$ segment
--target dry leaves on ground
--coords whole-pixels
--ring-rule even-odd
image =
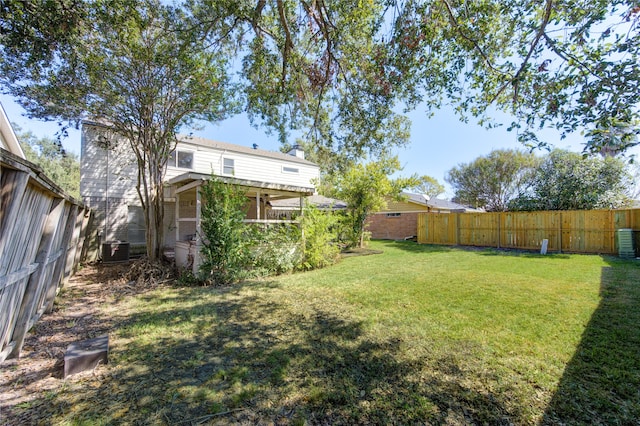
[[[88,265],[75,274],[57,296],[53,311],[49,313],[45,313],[27,335],[20,358],[5,360],[0,366],[0,425],[20,424],[21,420],[15,416],[15,407],[26,406],[31,401],[43,396],[63,383],[64,354],[69,344],[109,333],[113,325],[109,318],[100,317],[100,305],[113,304],[124,297],[141,293],[173,280],[173,270],[169,265],[153,264],[144,258],[132,263]],[[100,373],[99,369],[74,376],[66,380],[80,380]]]

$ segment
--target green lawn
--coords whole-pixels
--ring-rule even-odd
[[[73,380],[29,406],[29,410],[49,411],[52,423],[73,424],[210,424],[247,423],[308,424],[530,424],[635,423],[640,416],[640,263],[608,257],[577,255],[539,255],[416,245],[412,243],[372,242],[372,248],[383,250],[384,254],[346,258],[336,266],[322,270],[247,283],[229,288],[166,288],[121,301],[117,306],[106,306],[102,315],[111,317],[117,325],[112,331],[110,362],[100,380]]]

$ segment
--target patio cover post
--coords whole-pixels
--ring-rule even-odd
[[[201,197],[200,184],[196,188],[196,237],[195,235],[196,242],[196,246],[199,246],[200,241],[200,237],[202,233],[201,228]]]
[[[257,190],[256,193],[256,219],[259,220],[261,219],[260,198],[260,190]]]
[[[179,234],[180,219],[179,215],[180,209],[179,207],[180,203],[180,193],[176,193],[175,212],[175,242],[179,241],[179,237],[180,233]]]

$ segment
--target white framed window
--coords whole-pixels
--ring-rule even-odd
[[[186,169],[193,169],[194,160],[194,151],[189,151],[177,150],[172,152],[171,153],[167,165],[171,167]]]
[[[228,158],[223,158],[223,168],[222,173],[225,175],[235,175],[235,163],[234,159]]]
[[[284,173],[299,174],[299,168],[287,166],[283,166],[282,168],[282,172]]]
[[[393,212],[395,213],[387,213],[386,216],[389,217],[400,217],[401,215],[401,213],[397,213]]]

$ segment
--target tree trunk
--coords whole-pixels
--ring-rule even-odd
[[[158,165],[163,163],[157,158],[156,151],[149,155],[149,150],[143,158],[146,160],[146,169],[147,173],[143,176],[139,176],[142,180],[144,192],[138,192],[143,202],[143,208],[145,215],[145,230],[147,258],[151,261],[161,260],[163,239],[164,199],[164,194],[163,177],[164,179],[163,167]]]
[[[162,254],[163,233],[164,203],[164,198],[162,182],[155,182],[150,182],[149,189],[149,197],[146,206],[145,218],[146,226],[146,241],[147,255],[150,261],[154,261],[160,259]]]

